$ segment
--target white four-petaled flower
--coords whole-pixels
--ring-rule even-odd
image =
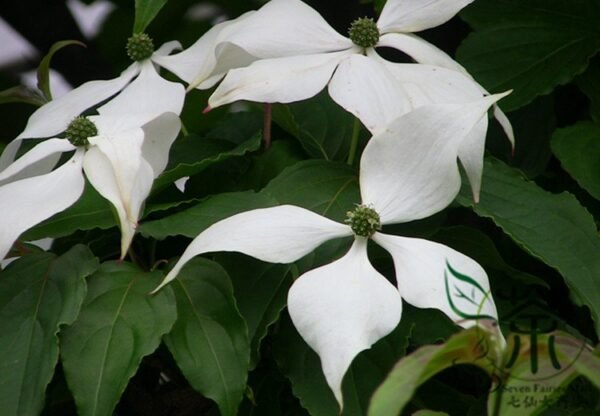
[[[340,259],[306,273],[296,280],[289,291],[288,306],[292,321],[304,339],[319,354],[325,376],[338,401],[342,404],[341,384],[344,375],[356,355],[393,330],[401,318],[402,299],[418,307],[439,309],[462,326],[474,325],[475,321],[465,320],[465,316],[484,316],[496,318],[497,314],[485,272],[475,261],[444,245],[420,239],[388,235],[372,229],[368,236],[391,254],[395,267],[397,288],[372,267],[367,257],[367,236],[357,235],[355,227],[339,223],[300,207],[285,205],[244,212],[215,223],[195,238],[160,286],[174,279],[186,262],[198,254],[219,251],[238,251],[267,262],[290,263],[304,256],[326,241],[355,234],[355,239],[349,251]],[[478,123],[498,96],[492,96],[467,105],[436,105],[424,106],[396,119],[383,131],[371,138],[361,158],[359,179],[362,203],[378,215],[382,224],[400,223],[425,218],[443,209],[454,199],[460,188],[460,176],[456,161],[456,148],[473,126]],[[467,276],[479,293],[465,297],[465,288],[449,302],[448,272]]]
[[[226,22],[212,29],[212,34],[180,54],[164,58],[181,60],[178,55],[189,62],[206,63],[206,54],[214,53],[217,64],[210,75],[207,67],[203,63],[201,72],[194,73],[191,69],[181,76],[193,86],[199,83],[198,88],[209,88],[226,72],[225,77],[209,99],[209,109],[240,100],[272,103],[290,103],[312,97],[328,85],[328,91],[333,100],[357,117],[374,135],[396,118],[425,104],[467,103],[487,95],[487,91],[471,78],[465,69],[442,51],[411,33],[436,26],[447,21],[473,0],[388,0],[375,27],[380,35],[376,43],[367,47],[357,45],[350,39],[339,34],[312,8],[299,0],[272,0],[257,11],[248,13],[233,22]],[[483,163],[483,155],[488,119],[483,117],[467,136],[457,152],[471,184],[474,199],[478,200]],[[374,49],[381,46],[395,48],[413,57],[419,64],[397,64],[382,59]],[[510,141],[515,143],[510,122],[498,107],[494,106],[494,113],[505,130]]]

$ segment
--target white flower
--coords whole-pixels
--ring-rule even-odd
[[[167,42],[147,58],[133,63],[116,78],[109,80],[96,80],[85,83],[66,94],[42,106],[32,114],[24,130],[16,139],[9,143],[0,157],[0,172],[14,160],[23,139],[30,139],[52,137],[64,131],[72,120],[94,106],[114,96],[110,101],[97,109],[98,113],[105,116],[120,116],[127,112],[128,117],[121,120],[122,126],[140,126],[165,112],[180,114],[185,98],[185,89],[181,84],[168,81],[159,76],[153,63],[181,46],[177,42]],[[38,173],[48,173],[54,164],[48,163],[43,166],[38,166]]]
[[[471,318],[484,316],[496,319],[497,314],[485,272],[475,261],[443,245],[419,239],[388,235],[378,231],[379,225],[406,222],[427,217],[443,209],[454,199],[460,188],[460,176],[456,161],[456,148],[473,126],[477,124],[498,97],[492,96],[468,105],[436,105],[424,106],[397,119],[370,140],[362,155],[360,166],[360,186],[363,205],[348,215],[350,225],[341,224],[299,207],[287,205],[241,213],[216,223],[196,237],[167,276],[159,288],[174,279],[186,262],[198,254],[217,251],[238,251],[268,262],[289,263],[299,259],[330,239],[355,235],[355,240],[350,250],[340,259],[306,273],[295,281],[288,294],[288,309],[295,326],[306,342],[319,354],[326,379],[340,404],[342,378],[356,355],[393,330],[401,319],[402,299],[420,308],[437,308],[461,325],[467,327],[475,323]],[[395,265],[397,288],[374,269],[367,258],[368,237],[391,253]],[[457,277],[457,282],[450,283],[451,276]]]
[[[0,259],[4,258],[19,235],[36,224],[67,208],[78,200],[83,191],[85,182],[83,173],[100,194],[112,203],[118,216],[121,232],[121,257],[125,256],[134,234],[144,200],[149,195],[153,181],[167,166],[169,148],[179,133],[180,123],[178,116],[173,113],[165,113],[139,126],[132,126],[128,115],[116,116],[101,115],[78,119],[69,126],[80,124],[78,129],[92,128],[90,122],[94,124],[97,133],[87,138],[88,144],[76,146],[67,138],[51,138],[38,144],[0,173],[0,250]],[[73,156],[65,163],[49,173],[44,171],[52,168],[63,153],[75,151]]]
[[[388,0],[377,23],[363,19],[354,26],[359,33],[368,32],[358,41],[362,46],[339,34],[314,10],[300,0],[272,0],[256,12],[245,16],[233,26],[223,28],[213,46],[218,62],[235,63],[209,99],[209,109],[239,100],[288,103],[312,97],[328,85],[328,91],[333,100],[357,117],[374,135],[399,116],[423,105],[435,103],[465,103],[477,100],[488,93],[461,66],[439,49],[411,33],[439,25],[447,21],[472,0]],[[478,201],[483,161],[484,146],[488,123],[485,117],[460,147],[458,155],[466,171],[473,190],[474,199]],[[380,46],[394,47],[410,55],[420,64],[395,64],[382,59],[374,49]],[[495,114],[505,130],[510,140],[514,144],[512,128],[509,121],[499,108],[495,106]],[[363,43],[365,35],[369,43]],[[211,78],[211,86],[216,78]]]

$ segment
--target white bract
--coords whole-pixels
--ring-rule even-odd
[[[369,47],[358,45],[350,39],[339,34],[313,9],[299,0],[272,0],[259,10],[245,15],[234,24],[224,27],[212,39],[210,51],[214,50],[217,62],[224,62],[221,67],[231,69],[209,99],[209,109],[240,100],[273,103],[287,103],[311,98],[328,85],[328,91],[333,100],[357,117],[374,134],[383,129],[395,118],[423,105],[437,103],[465,103],[477,100],[488,93],[462,67],[441,50],[411,33],[436,26],[447,21],[472,0],[388,0],[377,23],[371,22],[375,34]],[[485,117],[475,126],[458,149],[458,156],[464,166],[473,191],[474,199],[478,199],[482,171],[484,146],[488,121]],[[412,57],[421,64],[395,64],[382,59],[374,49],[381,46],[397,48]],[[513,144],[514,140],[511,124],[499,108],[495,107],[495,114]],[[223,68],[206,84],[199,84],[199,88],[211,87],[225,72]],[[208,77],[204,71],[198,80]],[[195,53],[184,51],[191,56]]]
[[[217,251],[232,251],[241,252],[267,262],[290,263],[304,256],[327,240],[355,235],[354,243],[346,255],[332,263],[307,272],[295,281],[288,294],[288,309],[294,324],[306,342],[319,354],[325,378],[342,406],[341,386],[343,377],[355,356],[394,329],[401,318],[402,300],[421,308],[437,308],[463,327],[474,325],[477,318],[498,318],[485,272],[475,261],[444,245],[419,239],[395,236],[378,232],[379,225],[405,222],[425,218],[445,208],[456,196],[460,187],[460,176],[456,161],[456,149],[474,125],[486,116],[487,109],[500,97],[491,96],[468,105],[434,105],[424,106],[398,118],[370,140],[362,155],[360,166],[360,184],[362,205],[349,215],[351,225],[341,224],[303,208],[287,205],[244,212],[215,223],[195,238],[160,287],[175,278],[185,263],[198,254]],[[372,267],[367,257],[368,238],[386,249],[394,259],[397,288]]]
[[[85,182],[83,172],[95,189],[113,205],[117,214],[121,231],[121,258],[125,255],[133,237],[145,198],[149,195],[153,181],[166,167],[169,149],[180,129],[180,122],[176,113],[164,113],[140,126],[131,126],[129,116],[89,116],[89,120],[93,122],[98,134],[88,138],[88,146],[75,146],[67,138],[52,138],[41,142],[10,165],[0,173],[0,210],[3,214],[0,218],[0,259],[5,257],[13,243],[23,232],[75,203],[83,193]],[[69,160],[49,173],[39,172],[39,166],[52,168],[60,157],[66,152],[75,152]]]
[[[64,131],[69,123],[87,110],[114,96],[109,102],[98,108],[98,113],[105,116],[121,116],[127,112],[128,118],[121,117],[122,127],[138,127],[165,112],[181,113],[185,97],[185,88],[180,84],[165,80],[158,73],[154,65],[162,57],[167,55],[180,46],[179,42],[168,42],[163,45],[148,58],[133,63],[116,78],[109,80],[96,80],[85,83],[66,94],[44,105],[32,114],[24,130],[16,139],[9,143],[0,157],[0,172],[13,161],[23,140],[52,137]],[[48,173],[57,161],[48,160],[36,167],[36,173]]]

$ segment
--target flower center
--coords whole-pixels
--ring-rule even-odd
[[[348,31],[348,35],[354,44],[363,48],[367,48],[375,46],[379,40],[380,34],[376,24],[373,19],[364,17],[356,19],[351,25]]]
[[[97,129],[94,123],[87,118],[82,116],[79,116],[72,121],[67,128],[65,134],[67,139],[75,146],[87,146],[89,143],[88,138],[91,137],[96,136],[98,133]]]
[[[154,51],[154,45],[152,39],[145,33],[139,33],[132,36],[128,39],[126,48],[128,56],[134,61],[141,61],[150,58]]]
[[[377,231],[381,229],[380,215],[375,210],[365,205],[359,205],[353,210],[347,212],[347,216],[345,223],[349,224],[354,234],[358,236],[369,237],[373,235]]]

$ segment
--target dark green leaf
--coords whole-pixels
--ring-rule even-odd
[[[547,94],[556,86],[567,83],[586,68],[588,61],[600,48],[600,31],[597,23],[600,18],[600,6],[596,0],[574,0],[566,2],[561,0],[478,0],[461,15],[477,30],[466,39],[457,51],[457,58],[481,84],[493,93],[513,89],[513,93],[501,102],[501,107],[509,112],[530,102],[537,96]]]
[[[275,200],[268,195],[254,193],[255,192],[238,192],[218,194],[207,198],[196,205],[186,210],[160,220],[146,222],[139,227],[140,233],[147,237],[152,237],[158,239],[163,239],[169,236],[181,235],[193,238],[197,236],[200,232],[216,222],[235,214],[253,209],[270,207],[277,204]]]
[[[75,204],[24,233],[22,239],[26,241],[35,240],[48,237],[56,238],[68,235],[78,230],[90,230],[95,228],[106,229],[117,225],[114,217],[110,203],[105,199],[87,182],[84,191],[81,197]]]
[[[321,93],[315,98],[297,103],[273,106],[273,120],[291,135],[297,138],[310,157],[331,160],[340,160],[346,158],[353,129],[354,116],[344,110],[325,93]]]
[[[478,215],[492,219],[507,234],[524,249],[560,272],[571,290],[572,297],[579,304],[585,305],[589,308],[598,330],[600,326],[600,287],[597,283],[597,278],[600,274],[600,240],[592,217],[573,196],[567,193],[552,194],[525,180],[518,172],[495,159],[487,159],[485,165],[482,191],[480,203],[474,206],[466,185],[457,199],[463,206],[471,206]]]
[[[597,199],[600,200],[600,125],[589,122],[579,122],[573,126],[566,128],[556,130],[552,139],[552,149],[555,155],[560,161],[564,169],[586,190]]]
[[[138,33],[143,32],[156,16],[162,7],[166,4],[167,0],[135,0],[135,19],[133,31],[134,33]]]
[[[235,416],[246,385],[250,350],[246,326],[237,309],[230,280],[225,270],[216,263],[198,257],[190,261],[180,273],[172,286],[176,296],[178,317],[170,333],[166,335],[165,341],[183,374],[193,387],[207,397],[216,401],[223,416]]]
[[[149,295],[163,277],[160,272],[146,273],[131,264],[120,262],[103,263],[99,270],[88,279],[88,293],[78,318],[72,325],[61,332],[61,357],[67,382],[73,394],[80,415],[105,415],[112,414],[113,410],[130,379],[136,371],[143,357],[151,353],[158,347],[162,336],[170,330],[176,319],[176,310],[175,301],[171,288],[166,288],[155,295]]]
[[[192,134],[176,141],[170,150],[169,165],[166,169],[156,180],[154,184],[154,190],[161,189],[182,177],[195,175],[210,166],[235,156],[241,156],[260,148],[262,137],[256,115],[252,113],[236,113],[224,119],[220,125],[206,136],[202,137]]]
[[[37,73],[37,86],[43,94],[47,101],[52,100],[50,81],[49,74],[51,61],[55,53],[66,46],[75,45],[86,47],[85,43],[75,40],[66,40],[54,43],[51,47],[49,51],[44,57],[40,63]]]
[[[575,81],[577,85],[588,98],[590,101],[590,113],[593,120],[600,123],[600,57],[595,57],[591,62],[585,72],[578,77]]]
[[[52,377],[59,355],[57,334],[61,325],[70,324],[76,319],[86,294],[86,286],[85,277],[94,272],[98,265],[97,260],[85,246],[76,246],[59,258],[49,253],[41,253],[25,256],[17,260],[0,273],[0,353],[3,358],[0,363],[0,408],[5,415],[35,415],[41,412],[44,402],[44,392]]]
[[[344,164],[319,160],[311,160],[298,163],[286,169],[266,186],[261,192],[273,197],[281,204],[292,204],[311,210],[335,220],[342,221],[346,218],[346,212],[352,209],[356,203],[360,203],[360,198],[358,186],[358,180],[355,173],[351,168]]]
[[[227,253],[219,256],[217,260],[229,273],[232,280],[236,300],[241,313],[247,323],[249,338],[251,342],[251,368],[255,367],[259,359],[259,351],[262,339],[267,335],[268,327],[276,321],[286,304],[288,290],[292,282],[290,270],[292,266],[288,265],[265,263],[237,253]]]

